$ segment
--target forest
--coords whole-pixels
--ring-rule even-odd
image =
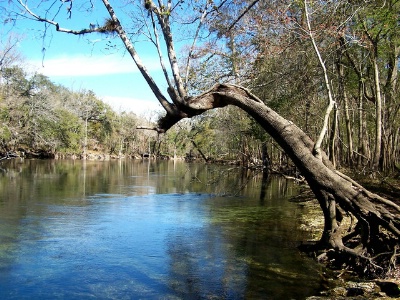
[[[137,129],[137,127],[154,123],[145,117],[131,112],[116,112],[106,103],[97,97],[93,91],[87,90],[74,91],[54,83],[47,77],[39,73],[29,74],[18,60],[18,54],[8,50],[12,49],[11,44],[2,49],[3,64],[1,70],[1,149],[2,157],[50,158],[99,159],[122,158],[141,158],[145,155],[150,155],[154,158],[168,159],[173,158],[208,161],[222,161],[245,164],[247,166],[258,166],[261,161],[263,145],[267,144],[259,132],[257,125],[239,111],[231,108],[214,112],[220,117],[205,116],[182,122],[165,134],[160,135],[148,130]],[[273,154],[283,156],[282,151],[274,150],[278,146],[270,144]],[[161,112],[153,111],[151,116],[156,116]]]
[[[213,37],[207,43],[181,51],[191,51],[191,68],[187,70],[185,81],[192,94],[210,87],[217,81],[239,84],[249,89],[272,108],[301,128],[314,140],[321,136],[321,144],[334,165],[354,168],[365,173],[375,170],[387,172],[398,172],[400,165],[400,120],[399,116],[400,104],[398,77],[400,47],[398,1],[333,1],[329,4],[311,3],[312,15],[305,10],[301,2],[271,1],[225,5],[222,16],[214,17],[205,26]],[[86,157],[89,153],[117,157],[140,157],[145,153],[164,158],[179,157],[197,158],[208,161],[229,161],[248,166],[259,165],[267,160],[270,167],[281,167],[291,165],[287,157],[275,141],[265,134],[258,124],[234,106],[219,109],[179,123],[163,135],[136,128],[151,122],[131,112],[115,112],[91,91],[74,91],[56,84],[41,74],[29,74],[24,68],[12,39],[2,42],[0,56],[1,153],[37,157]],[[226,27],[247,5],[249,10],[227,32]],[[321,129],[326,125],[326,135],[321,135]],[[257,3],[257,11],[249,8]]]

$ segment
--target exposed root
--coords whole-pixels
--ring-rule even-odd
[[[400,247],[397,240],[389,235],[382,234],[380,239],[373,239],[366,248],[362,243],[359,227],[344,237],[337,235],[328,242],[319,241],[312,244],[304,244],[299,247],[300,250],[316,258],[318,262],[325,264],[329,268],[335,270],[346,270],[346,272],[352,272],[362,278],[370,279],[385,278],[392,276],[391,274],[398,273],[398,262],[400,258]]]

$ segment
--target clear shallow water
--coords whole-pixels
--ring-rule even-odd
[[[0,299],[302,299],[316,293],[321,287],[319,266],[299,253],[296,248],[300,241],[307,239],[307,234],[298,229],[298,216],[303,213],[300,207],[287,200],[296,193],[296,186],[282,179],[272,178],[264,186],[260,177],[253,174],[240,174],[237,168],[184,163],[136,161],[86,162],[80,161],[14,161],[1,164],[0,184]]]

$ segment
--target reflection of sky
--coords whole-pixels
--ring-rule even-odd
[[[93,199],[91,205],[83,207],[49,206],[48,217],[30,217],[24,220],[24,227],[29,229],[19,237],[19,249],[13,254],[14,266],[8,273],[10,288],[4,281],[0,282],[3,292],[12,287],[16,296],[25,296],[28,292],[36,296],[56,295],[63,292],[66,297],[77,297],[81,290],[93,296],[122,297],[127,293],[144,296],[154,294],[196,293],[211,294],[221,292],[220,284],[226,279],[223,273],[226,254],[221,237],[215,229],[212,236],[206,231],[208,215],[204,208],[202,196],[190,194],[174,194],[170,195],[152,195],[145,197],[111,198]],[[196,291],[187,290],[186,283],[196,285]]]
[[[276,299],[303,298],[318,287],[316,267],[296,251],[295,245],[302,238],[297,235],[295,216],[299,214],[296,204],[288,202],[278,191],[278,184],[270,184],[268,195],[262,205],[257,197],[260,188],[256,185],[249,185],[248,190],[256,196],[243,195],[239,197],[211,197],[197,193],[169,193],[174,189],[187,188],[186,183],[179,186],[172,184],[186,179],[188,164],[153,163],[154,170],[159,168],[165,171],[156,177],[156,171],[148,172],[148,163],[127,161],[126,165],[119,162],[74,162],[74,168],[68,171],[63,162],[57,162],[63,175],[57,176],[57,168],[45,168],[49,162],[31,163],[35,170],[54,170],[48,174],[35,173],[32,177],[23,178],[16,174],[16,186],[23,186],[25,193],[7,194],[19,198],[15,201],[5,201],[0,211],[0,299],[19,299],[26,296],[32,299],[53,299],[61,296],[66,299],[98,298],[119,299],[173,297],[189,298],[210,297],[236,299],[248,297],[254,299],[267,295],[280,295]],[[9,184],[2,185],[0,176],[0,187],[9,188]],[[200,179],[203,171],[196,173]],[[58,192],[64,187],[68,192]],[[80,180],[85,173],[85,181]],[[81,183],[78,190],[76,182]]]

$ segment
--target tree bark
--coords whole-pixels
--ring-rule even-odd
[[[347,137],[348,145],[347,159],[350,166],[354,165],[353,164],[353,140],[349,110],[348,99],[345,86],[345,79],[344,66],[342,62],[344,48],[343,45],[343,39],[339,39],[340,46],[337,51],[337,59],[336,66],[338,74],[338,94],[339,98],[343,103],[345,122],[346,133]]]
[[[336,103],[335,105],[334,103],[333,116],[331,124],[331,128],[329,138],[329,158],[331,161],[334,167],[336,168],[337,164],[337,155],[336,151],[337,147],[336,143],[338,127],[338,111]]]

